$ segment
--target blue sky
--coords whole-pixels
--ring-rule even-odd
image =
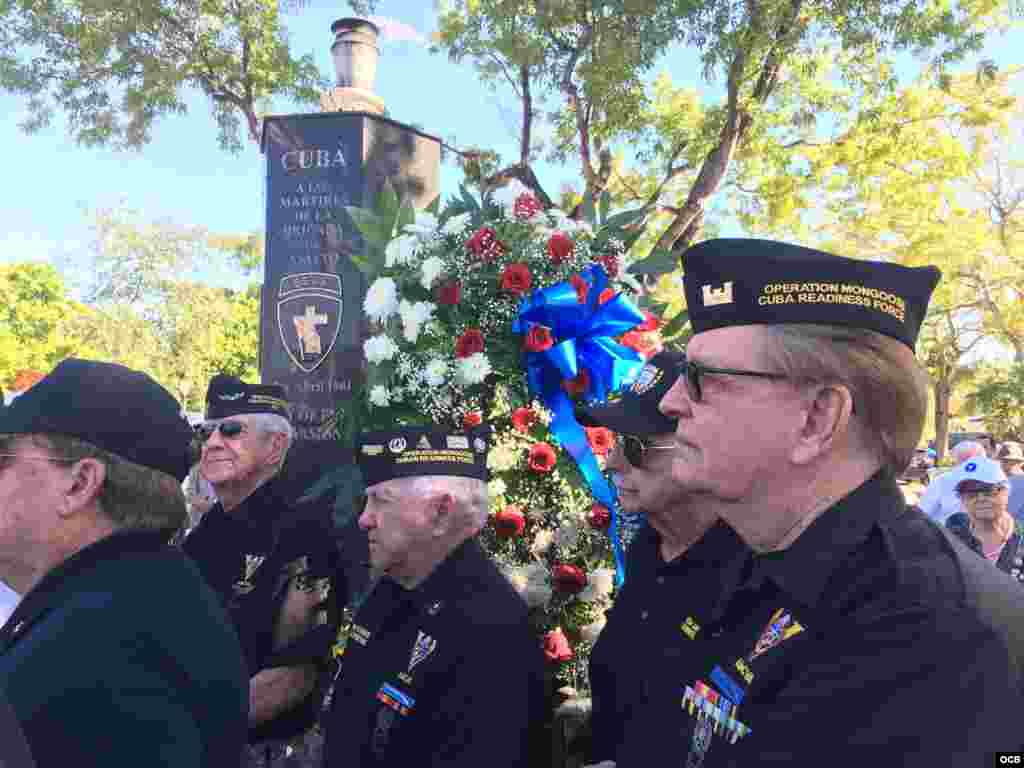
[[[166,218],[223,232],[260,230],[264,210],[263,159],[256,145],[248,143],[240,155],[230,155],[217,148],[216,131],[204,95],[189,94],[189,115],[162,119],[156,126],[152,142],[139,152],[79,148],[67,137],[61,120],[42,133],[27,137],[16,127],[24,112],[24,102],[18,97],[0,94],[0,143],[12,149],[6,152],[4,182],[0,187],[0,261],[49,260],[67,267],[87,262],[90,235],[83,210],[124,205],[141,210],[149,218]],[[460,145],[492,146],[508,158],[517,155],[515,101],[507,91],[496,94],[484,89],[469,64],[453,65],[443,55],[431,55],[422,40],[385,40],[378,69],[377,88],[395,119],[420,125],[425,131],[456,139]],[[324,73],[332,73],[330,22],[347,14],[347,6],[319,0],[290,0],[295,8],[286,18],[296,53],[312,52]],[[409,37],[428,36],[435,26],[432,5],[414,0],[381,0],[377,12],[404,25]],[[713,97],[717,89],[699,80],[700,65],[691,51],[677,50],[667,56],[658,70],[667,69],[677,84],[687,84]],[[1019,63],[1024,34],[1017,31],[993,39],[986,54],[1002,65]],[[573,167],[559,168],[541,164],[538,169],[544,186],[554,194],[563,180],[578,178]],[[442,193],[447,196],[456,190],[460,174],[454,166],[442,166]],[[230,278],[226,273],[209,272],[204,276],[216,283]]]

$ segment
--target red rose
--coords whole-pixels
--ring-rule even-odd
[[[438,303],[442,305],[455,305],[459,303],[461,298],[461,282],[457,279],[450,279],[435,286],[435,297]]]
[[[605,288],[599,296],[598,303],[603,304],[615,297],[615,291],[611,288]]]
[[[657,330],[660,324],[658,319],[649,311],[644,311],[643,313],[645,318],[644,322],[636,326],[634,330],[644,332]]]
[[[556,663],[566,662],[573,658],[573,652],[565,635],[561,628],[557,628],[545,634],[543,642],[543,649],[545,657],[549,662]]]
[[[525,518],[518,506],[509,505],[496,513],[494,518],[496,533],[500,538],[511,538],[522,534],[525,526]]]
[[[609,277],[614,278],[618,277],[620,266],[619,258],[613,254],[605,254],[598,258],[604,267]]]
[[[556,564],[552,570],[552,583],[557,590],[564,593],[575,594],[583,590],[587,584],[587,577],[583,570],[574,565],[568,564]]]
[[[513,214],[515,218],[522,220],[528,220],[541,211],[542,207],[538,199],[532,194],[528,192],[524,192],[517,197],[513,205]]]
[[[517,262],[508,265],[502,273],[500,283],[501,288],[515,294],[522,294],[530,290],[532,282],[532,277],[529,268],[525,263]]]
[[[661,346],[657,333],[647,332],[629,331],[622,336],[621,343],[625,346],[634,350],[639,353],[647,359],[655,355],[660,350]]]
[[[584,428],[589,443],[595,455],[602,456],[606,456],[614,445],[614,437],[612,433],[609,429],[602,427],[588,428]]]
[[[582,369],[577,376],[572,379],[563,380],[561,386],[565,392],[574,397],[585,394],[590,385],[590,377],[587,369]]]
[[[482,423],[482,414],[479,412],[469,412],[463,415],[463,427],[469,429],[478,426]]]
[[[485,348],[484,337],[479,329],[472,328],[465,331],[456,342],[455,353],[457,358],[465,358],[477,353],[483,352]]]
[[[544,442],[533,444],[529,450],[528,461],[529,467],[534,471],[540,473],[545,473],[550,472],[555,465],[556,461],[556,454],[552,446]]]
[[[592,507],[588,517],[588,521],[592,528],[599,530],[606,530],[610,524],[611,518],[611,514],[607,507],[596,502]]]
[[[582,304],[586,302],[589,290],[589,287],[586,281],[578,275],[573,275],[570,279],[570,283],[576,292],[578,302]]]
[[[497,237],[495,230],[489,227],[482,227],[467,241],[466,245],[469,251],[479,258],[484,261],[492,261],[505,252],[505,246]]]
[[[574,248],[574,241],[562,232],[555,232],[550,237],[547,244],[547,252],[554,264],[559,264],[572,255]]]
[[[537,422],[537,415],[531,408],[525,407],[521,407],[514,410],[511,415],[511,419],[514,429],[525,434]]]
[[[528,351],[535,352],[540,352],[551,348],[554,344],[554,340],[552,335],[550,329],[545,326],[535,324],[530,329],[525,340],[525,346]]]

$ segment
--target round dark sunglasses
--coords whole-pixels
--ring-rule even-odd
[[[688,395],[693,402],[700,402],[702,398],[702,377],[707,374],[746,376],[775,380],[786,380],[788,376],[778,373],[737,369],[711,367],[688,359],[680,362],[679,367],[686,383]]]
[[[218,422],[206,423],[198,425],[195,429],[197,435],[200,441],[205,443],[212,435],[215,431],[219,431],[222,437],[229,439],[235,438],[247,431],[246,425],[239,421],[235,420],[224,420]]]
[[[621,435],[620,438],[622,445],[624,456],[631,465],[635,467],[641,467],[643,463],[646,452],[650,450],[672,450],[676,447],[674,443],[664,444],[657,444],[648,439],[630,435]]]

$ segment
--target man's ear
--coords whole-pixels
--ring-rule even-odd
[[[797,435],[797,441],[792,450],[790,459],[797,464],[807,464],[831,449],[837,441],[848,432],[853,410],[853,397],[847,386],[840,384],[818,385],[809,399],[803,424]]]
[[[282,433],[276,432],[271,434],[271,450],[268,459],[268,464],[273,465],[279,464],[286,453],[288,445],[288,440],[286,435]]]
[[[455,504],[455,500],[451,493],[445,492],[438,496],[431,509],[431,513],[432,535],[437,538],[445,535],[451,528],[454,517]]]
[[[65,503],[57,513],[62,517],[71,517],[92,506],[99,500],[106,477],[106,464],[94,458],[86,458],[79,461],[70,466],[67,486],[64,495]]]

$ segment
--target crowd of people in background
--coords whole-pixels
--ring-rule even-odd
[[[605,404],[581,404],[577,418],[617,434],[606,464],[623,510],[646,513],[648,524],[627,549],[626,577],[589,658],[594,712],[588,754],[591,766],[637,768],[668,761],[694,768],[880,764],[922,767],[985,765],[993,752],[1024,750],[1019,714],[1024,704],[1024,534],[1014,514],[1024,458],[1019,445],[1004,444],[991,459],[977,443],[954,446],[957,466],[931,483],[918,508],[908,506],[897,483],[921,439],[929,384],[913,350],[939,271],[853,260],[789,244],[756,240],[708,240],[687,251],[685,288],[693,335],[684,351],[662,351]],[[552,680],[526,605],[476,539],[488,522],[488,428],[421,424],[360,433],[353,448],[367,491],[358,526],[365,536],[372,587],[345,621],[342,608],[352,601],[327,510],[293,505],[278,484],[294,438],[285,389],[217,375],[208,386],[205,418],[194,431],[171,395],[150,377],[119,365],[68,359],[0,413],[0,579],[10,613],[0,630],[0,758],[43,767],[116,765],[281,768],[542,767]],[[183,488],[192,491],[195,517],[188,519]]]

